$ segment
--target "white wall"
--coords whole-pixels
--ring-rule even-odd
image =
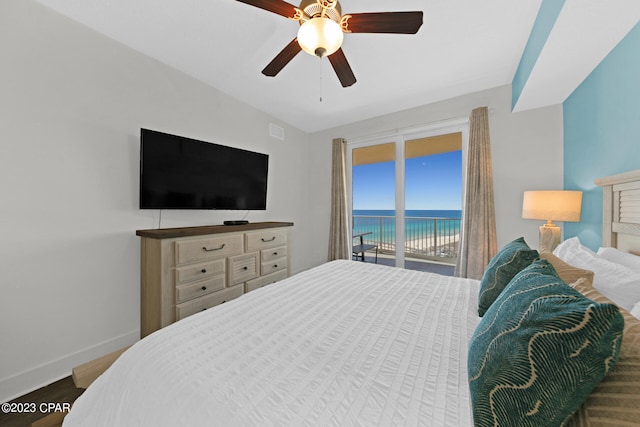
[[[310,192],[316,195],[315,203],[309,211],[313,215],[312,222],[324,225],[314,238],[318,245],[310,249],[315,263],[326,258],[327,234],[329,219],[330,183],[325,177],[330,176],[331,160],[331,140],[336,137],[355,138],[416,126],[427,125],[454,118],[467,117],[474,108],[484,106],[490,107],[490,127],[493,163],[498,243],[501,246],[522,235],[530,245],[537,247],[539,222],[521,219],[521,212],[523,191],[533,189],[563,189],[563,161],[562,154],[563,134],[561,106],[548,107],[514,114],[510,112],[511,98],[510,86],[504,86],[451,99],[347,125],[313,134],[310,149],[311,158],[315,159],[310,174]]]
[[[159,227],[159,211],[140,211],[137,207],[140,126],[267,153],[271,156],[267,212],[252,212],[247,219],[294,221],[292,270],[296,272],[327,261],[332,137],[350,138],[468,115],[476,106],[489,105],[495,176],[498,231],[500,244],[523,234],[532,245],[537,242],[537,222],[520,219],[522,191],[533,188],[562,188],[562,112],[559,106],[511,115],[509,87],[502,87],[308,135],[180,73],[97,34],[29,0],[5,0],[0,3],[0,95],[0,188],[2,213],[0,217],[2,297],[0,301],[0,402],[68,375],[72,367],[137,340],[139,324],[139,243],[134,230]],[[215,224],[238,216],[235,212],[163,211],[162,227]],[[269,122],[284,126],[286,138],[284,142],[268,137]]]
[[[308,135],[178,72],[71,21],[30,0],[3,0],[0,5],[0,182],[1,287],[0,312],[0,402],[70,374],[71,367],[136,341],[139,333],[139,242],[134,230],[159,227],[159,212],[138,210],[139,128],[144,127],[263,152],[271,155],[267,211],[249,213],[248,220],[294,221],[292,270],[296,272],[311,265],[305,255],[307,221],[307,155]],[[217,224],[247,213],[224,211],[163,211],[162,227]],[[269,122],[284,126],[286,139],[282,141],[269,137]]]

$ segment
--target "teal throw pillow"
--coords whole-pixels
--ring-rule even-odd
[[[593,389],[617,363],[622,337],[624,320],[616,305],[591,301],[564,283],[547,261],[539,260],[516,275],[485,314],[474,333],[469,346],[468,371],[474,421],[475,427],[492,426],[562,426],[567,422]]]
[[[522,237],[520,237],[504,246],[490,261],[481,279],[479,295],[478,314],[482,316],[504,289],[514,276],[537,259],[539,259],[538,251],[530,248]]]

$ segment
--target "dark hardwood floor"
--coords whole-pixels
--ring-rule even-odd
[[[42,388],[20,397],[13,400],[8,403],[15,409],[25,408],[31,412],[15,413],[5,413],[5,406],[0,413],[0,426],[5,427],[26,427],[30,426],[35,422],[43,419],[48,416],[52,419],[60,418],[60,414],[59,410],[68,406],[64,404],[71,404],[81,395],[84,390],[76,388],[71,377],[67,377]],[[45,424],[50,426],[60,425],[55,423],[51,424]],[[49,404],[59,404],[57,407]]]

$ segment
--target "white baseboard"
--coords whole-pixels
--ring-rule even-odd
[[[140,334],[139,329],[103,342],[90,347],[22,372],[0,380],[0,402],[4,403],[31,392],[66,377],[71,375],[72,368],[127,346],[131,345],[139,340]]]

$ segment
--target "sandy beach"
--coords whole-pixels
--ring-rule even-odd
[[[443,250],[450,252],[455,252],[457,249],[460,237],[459,233],[454,235],[449,235],[433,237],[433,236],[417,239],[409,240],[405,242],[405,247],[407,252],[430,253],[434,253],[438,254]]]

